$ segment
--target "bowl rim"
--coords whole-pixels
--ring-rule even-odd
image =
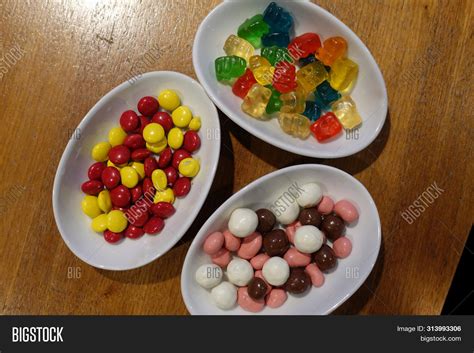
[[[298,3],[302,6],[318,11],[332,20],[353,34],[353,40],[355,40],[370,62],[375,68],[375,73],[377,78],[382,84],[383,103],[380,110],[383,110],[381,121],[372,132],[367,141],[352,151],[348,151],[343,148],[339,148],[331,154],[322,154],[318,153],[317,144],[313,151],[306,148],[296,147],[291,144],[285,144],[283,140],[275,139],[270,138],[264,131],[253,127],[238,115],[233,113],[226,105],[222,103],[205,79],[204,71],[199,67],[198,62],[200,61],[197,42],[200,41],[208,21],[224,6],[244,3],[237,0],[225,0],[211,10],[200,24],[196,32],[193,43],[192,59],[194,70],[199,81],[208,95],[217,107],[222,111],[235,123],[249,133],[269,144],[281,149],[298,155],[315,158],[321,158],[330,159],[341,158],[353,155],[367,148],[377,137],[380,133],[386,121],[388,110],[388,95],[385,81],[381,72],[380,68],[372,54],[365,44],[353,30],[331,13],[318,5],[307,0],[293,1],[279,1],[286,2]]]
[[[142,267],[156,260],[168,252],[184,235],[187,232],[199,213],[207,197],[212,186],[220,159],[221,139],[219,134],[215,148],[217,157],[216,162],[211,167],[207,176],[211,181],[208,185],[204,185],[200,190],[206,196],[201,198],[195,205],[195,214],[191,217],[187,217],[183,222],[186,230],[179,236],[178,236],[153,257],[145,261],[138,262],[135,266],[106,266],[93,263],[87,258],[77,252],[69,239],[65,234],[67,233],[63,226],[59,216],[59,193],[61,174],[64,169],[64,165],[71,155],[76,142],[72,139],[69,140],[63,152],[55,174],[52,193],[53,212],[56,225],[63,240],[69,249],[73,254],[84,262],[94,267],[105,270],[122,271],[130,270]],[[164,75],[176,76],[182,79],[189,81],[193,86],[202,90],[208,105],[212,113],[209,118],[215,119],[218,128],[220,131],[220,122],[217,109],[213,103],[208,97],[205,91],[198,81],[180,72],[163,70],[165,71],[152,71],[141,74],[133,85],[137,85],[139,81],[152,77],[158,77]],[[112,97],[118,93],[124,91],[131,86],[128,79],[113,88],[100,98],[86,114],[76,127],[77,130],[89,123],[92,117],[96,115],[98,110]],[[99,249],[108,244],[104,243]]]
[[[314,170],[324,170],[339,174],[341,174],[358,185],[367,198],[375,213],[377,232],[375,241],[376,243],[376,251],[372,252],[372,258],[368,264],[369,271],[358,279],[355,285],[337,302],[330,308],[322,314],[326,315],[330,313],[340,306],[358,290],[372,272],[379,255],[382,238],[381,223],[379,213],[375,202],[366,187],[357,178],[342,170],[328,165],[308,163],[296,165],[276,170],[261,177],[253,181],[235,193],[230,197],[220,206],[214,212],[202,226],[194,238],[186,254],[181,273],[181,291],[186,308],[191,315],[207,315],[205,314],[197,314],[193,307],[189,305],[191,293],[188,289],[189,285],[185,283],[185,277],[189,277],[190,273],[190,253],[197,251],[199,239],[203,238],[204,229],[209,227],[215,220],[225,207],[233,203],[239,198],[241,194],[246,192],[257,185],[263,183],[272,178],[290,172],[307,169]],[[227,315],[234,315],[223,311],[222,314]],[[316,315],[309,312],[307,315]]]

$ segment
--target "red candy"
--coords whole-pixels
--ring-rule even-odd
[[[128,135],[125,139],[123,143],[123,145],[127,147],[132,150],[138,149],[141,148],[145,148],[146,144],[141,134],[135,133],[134,134]]]
[[[312,132],[316,139],[320,142],[324,141],[339,134],[342,130],[342,126],[336,116],[332,112],[328,112],[313,123],[310,127],[311,132]]]
[[[147,177],[143,179],[142,189],[144,194],[147,193],[154,195],[155,193],[155,191],[152,180],[148,177]]]
[[[102,182],[97,180],[91,180],[84,182],[81,187],[82,191],[87,194],[90,195],[96,196],[97,195],[102,191],[104,186]]]
[[[247,94],[253,84],[257,83],[257,82],[252,72],[249,68],[247,68],[244,74],[237,79],[234,84],[232,88],[232,92],[237,96],[243,99]]]
[[[118,169],[110,166],[111,167],[107,167],[103,170],[101,178],[102,182],[105,186],[109,190],[114,188],[120,183],[121,179],[120,173]]]
[[[107,231],[104,231],[104,238],[107,242],[112,243],[116,243],[122,239],[123,237],[123,232],[119,233],[115,233],[109,230],[105,230]]]
[[[135,161],[141,161],[151,156],[151,151],[145,148],[135,149],[131,154],[131,159]]]
[[[144,160],[144,168],[145,174],[147,177],[151,177],[152,172],[157,169],[158,169],[158,164],[153,156],[150,156]]]
[[[143,129],[150,123],[151,123],[151,119],[148,118],[144,116],[139,116],[140,121],[140,125],[137,132],[139,132],[141,134],[143,133]]]
[[[285,61],[281,61],[276,64],[273,79],[273,86],[278,92],[283,93],[287,93],[295,90],[297,86],[296,79],[296,69],[294,65]]]
[[[173,155],[172,162],[172,166],[177,170],[179,166],[179,164],[183,159],[191,157],[190,153],[183,149],[178,149]]]
[[[191,182],[189,178],[185,177],[181,177],[175,181],[173,188],[173,191],[175,196],[180,197],[186,196],[190,191],[191,187]]]
[[[131,200],[131,196],[130,192],[128,188],[122,185],[120,185],[110,191],[110,195],[112,203],[114,206],[123,207],[127,207],[129,204]]]
[[[126,217],[129,223],[135,226],[140,227],[144,226],[148,219],[149,218],[147,210],[143,210],[137,205],[133,205],[126,213]]]
[[[140,185],[138,185],[131,189],[130,190],[132,203],[135,203],[138,199],[139,201],[140,197],[143,195],[142,186]]]
[[[101,176],[103,171],[106,167],[106,164],[102,162],[96,162],[89,167],[88,172],[88,176],[90,180],[101,180]]]
[[[166,168],[165,167],[164,171],[166,175],[169,187],[173,187],[174,184],[178,178],[178,174],[179,175],[177,171],[174,167],[170,166]]]
[[[174,125],[171,117],[169,113],[165,112],[157,112],[154,116],[153,114],[152,122],[160,124],[162,126],[166,133],[168,133],[170,129],[174,127]]]
[[[315,33],[306,33],[301,35],[294,38],[288,46],[288,50],[294,60],[297,60],[301,58],[304,58],[314,53],[321,47],[321,43],[319,35]]]
[[[159,104],[157,99],[153,97],[149,96],[147,96],[140,99],[137,105],[137,107],[139,111],[142,115],[150,117],[157,113],[159,108]]]
[[[201,141],[199,136],[197,132],[192,130],[188,130],[184,135],[184,140],[183,145],[184,149],[191,153],[199,149],[201,144]]]
[[[156,216],[152,216],[148,221],[143,228],[146,234],[156,234],[160,232],[164,227],[164,222],[162,218]]]
[[[173,153],[170,147],[166,147],[160,154],[158,160],[158,167],[161,169],[163,169],[167,167],[170,163],[173,156]]]
[[[140,121],[137,114],[133,111],[132,110],[128,110],[128,111],[123,112],[120,118],[120,124],[123,130],[127,132],[131,132],[135,130],[139,127]]]
[[[121,165],[125,164],[129,161],[131,156],[130,151],[126,146],[122,145],[118,145],[111,148],[108,155],[110,161],[116,165]]]
[[[152,205],[150,209],[153,214],[161,218],[168,218],[174,214],[176,210],[172,204],[167,202],[159,202],[157,203]]]
[[[128,238],[132,239],[136,239],[144,235],[144,230],[140,227],[139,227],[129,224],[125,231],[125,236]]]

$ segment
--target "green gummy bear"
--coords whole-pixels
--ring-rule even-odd
[[[269,27],[267,23],[263,20],[263,16],[260,14],[258,14],[246,20],[238,27],[238,33],[237,31],[238,36],[246,40],[252,44],[256,48],[260,48],[262,44],[261,41],[261,37],[269,32]]]
[[[289,53],[287,48],[283,48],[275,46],[270,46],[272,47],[266,47],[261,50],[261,56],[266,58],[270,63],[273,67],[278,62],[282,61],[286,61],[291,63],[294,61]]]
[[[269,115],[279,111],[281,107],[282,103],[280,99],[280,97],[281,93],[276,90],[273,86],[269,85],[268,86],[264,86],[272,90],[272,94],[266,108],[266,113],[269,114]]]
[[[247,64],[245,59],[237,56],[225,56],[215,59],[215,69],[217,80],[222,81],[228,81],[234,78],[240,77],[244,74]]]

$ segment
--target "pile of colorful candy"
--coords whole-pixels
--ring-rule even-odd
[[[233,211],[228,222],[228,229],[222,232],[217,231],[207,236],[203,246],[204,252],[210,256],[212,263],[205,264],[198,268],[195,277],[198,284],[207,289],[211,289],[211,296],[216,306],[222,309],[230,309],[237,303],[245,310],[252,312],[261,311],[266,305],[274,309],[284,304],[288,293],[299,294],[306,292],[311,286],[319,287],[324,284],[324,272],[331,270],[337,265],[337,259],[348,257],[352,249],[352,242],[344,235],[347,222],[351,223],[357,220],[359,215],[355,206],[347,200],[341,200],[336,203],[328,196],[323,196],[320,186],[316,183],[309,183],[300,187],[292,202],[275,202],[272,206],[273,211],[263,208],[256,211],[246,208],[238,208]],[[328,238],[332,246],[326,244]]]
[[[104,234],[104,239],[110,243],[116,243],[124,237],[135,239],[145,234],[158,234],[164,227],[164,220],[175,213],[174,202],[176,197],[185,197],[191,189],[191,179],[199,173],[200,165],[197,159],[192,158],[192,154],[200,148],[201,141],[197,132],[202,124],[200,118],[192,115],[190,108],[182,105],[178,94],[172,90],[163,90],[156,98],[147,96],[140,99],[137,106],[140,116],[133,110],[124,111],[120,118],[120,126],[110,129],[107,142],[100,142],[92,148],[92,157],[96,162],[89,167],[88,174],[89,180],[82,184],[82,191],[86,194],[81,203],[83,212],[92,219],[92,230]]]
[[[293,27],[293,18],[289,12],[273,2],[268,5],[263,14],[258,14],[247,20],[238,27],[238,36],[230,35],[224,45],[225,56],[215,59],[215,69],[217,81],[232,84],[232,90],[235,95],[243,99],[242,110],[252,117],[263,120],[271,119],[274,113],[278,113],[278,119],[281,129],[286,133],[305,140],[312,133],[319,142],[325,141],[340,134],[343,128],[349,130],[363,123],[354,102],[348,94],[355,83],[358,73],[358,65],[347,57],[347,41],[341,37],[330,37],[321,44],[319,35],[315,33],[305,33],[292,39],[289,37]],[[262,48],[260,55],[255,55],[255,48]]]

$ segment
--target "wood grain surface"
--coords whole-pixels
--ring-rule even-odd
[[[74,129],[94,103],[112,88],[137,73],[156,70],[174,70],[195,77],[191,57],[194,34],[199,24],[220,1],[110,1],[82,0],[48,1],[2,0],[0,4],[0,92],[1,140],[0,259],[0,307],[3,314],[188,314],[180,294],[180,272],[185,255],[194,235],[212,211],[234,192],[259,177],[279,168],[302,163],[320,163],[335,166],[352,174],[368,188],[379,209],[383,232],[383,242],[379,258],[373,272],[358,292],[335,312],[347,314],[440,314],[443,304],[473,220],[473,166],[472,160],[473,116],[473,0],[316,0],[317,4],[325,8],[342,20],[365,42],[380,66],[388,87],[389,113],[383,130],[375,142],[357,155],[336,160],[322,160],[305,158],[279,150],[251,136],[221,113],[222,137],[221,159],[212,190],[202,211],[185,237],[164,257],[140,269],[124,272],[103,271],[90,267],[74,256],[60,237],[53,217],[51,197],[54,174],[64,148]],[[400,214],[434,184],[444,190],[411,225]],[[144,60],[147,54],[153,53],[154,60]]]

